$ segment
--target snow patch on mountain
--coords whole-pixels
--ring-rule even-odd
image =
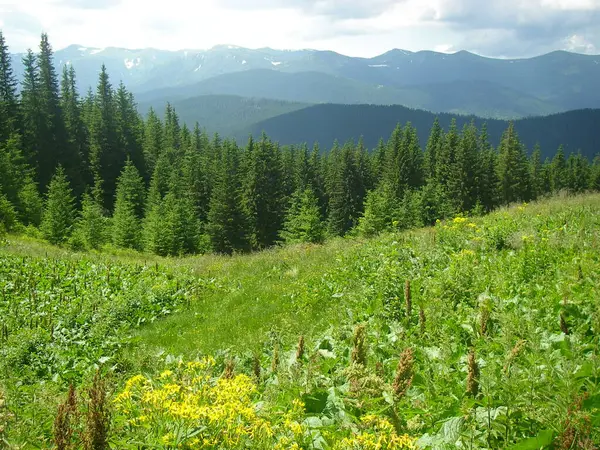
[[[194,72],[198,72],[202,67],[202,64],[199,64],[194,70]]]
[[[137,57],[139,58],[131,59],[124,59],[124,64],[127,69],[131,69],[140,65],[141,61],[141,58]]]
[[[372,64],[374,65],[369,65],[369,67],[377,68],[386,67],[390,67],[386,64]]]
[[[104,48],[100,48],[98,49],[93,49],[89,51],[89,54],[92,55],[100,53],[104,51],[106,49]]]
[[[248,61],[244,60],[242,61],[242,65],[244,65],[248,63],[246,62]]]
[[[283,63],[279,61],[271,61],[271,64],[274,66],[278,66]]]

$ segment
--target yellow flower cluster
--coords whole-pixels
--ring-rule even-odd
[[[241,447],[250,442],[263,442],[273,437],[274,433],[270,423],[258,416],[253,400],[256,393],[256,386],[247,375],[238,375],[231,379],[216,379],[211,377],[209,371],[214,365],[214,359],[206,359],[197,362],[182,365],[174,371],[163,371],[155,381],[138,375],[128,380],[123,391],[117,395],[114,401],[117,410],[128,415],[128,426],[140,429],[140,433],[148,443],[156,443],[167,448],[197,448],[220,447],[232,448]]]
[[[383,418],[372,415],[368,415],[363,417],[361,421],[363,426],[368,427],[368,430],[357,434],[350,438],[346,438],[337,443],[334,448],[338,450],[373,450],[396,449],[416,449],[415,445],[416,439],[407,435],[398,435],[390,422]]]

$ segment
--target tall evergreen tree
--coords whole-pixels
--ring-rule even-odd
[[[388,183],[384,181],[378,185],[376,189],[369,191],[366,197],[363,216],[359,219],[358,228],[359,232],[365,236],[372,236],[380,233],[384,231],[391,231],[394,227],[394,222],[396,218],[399,201],[394,190]]]
[[[497,168],[499,183],[499,191],[500,199],[503,204],[508,204],[512,202],[529,200],[529,174],[527,158],[523,147],[514,128],[514,124],[511,122],[507,130],[504,132],[499,149]]]
[[[489,139],[487,131],[487,124],[484,123],[479,134],[479,161],[480,175],[478,186],[478,193],[477,198],[479,203],[483,207],[484,211],[490,211],[496,207],[498,203],[498,190],[499,182],[496,168],[497,164],[497,154],[493,146],[489,143]]]
[[[73,237],[77,245],[80,245],[87,249],[98,249],[108,241],[108,222],[103,213],[103,208],[93,196],[86,192],[83,196],[81,204],[81,213],[74,226],[74,230]]]
[[[536,144],[532,153],[530,157],[529,167],[531,183],[531,198],[536,199],[540,197],[544,194],[543,177],[542,169],[543,167],[541,157],[541,149],[539,145],[540,144]]]
[[[211,196],[208,218],[207,230],[214,252],[230,254],[236,251],[245,251],[249,249],[250,233],[242,204],[241,185],[238,172],[240,162],[238,150],[234,143],[224,141],[215,181]]]
[[[150,107],[145,123],[144,131],[143,150],[144,158],[146,167],[145,168],[146,179],[149,180],[150,176],[154,171],[155,166],[163,150],[163,128],[162,123],[154,110]]]
[[[291,201],[291,205],[287,214],[283,230],[281,234],[285,242],[290,243],[322,243],[325,237],[325,227],[321,220],[321,215],[318,200],[310,186],[295,192]]]
[[[60,244],[65,242],[71,235],[76,216],[75,201],[71,187],[63,168],[59,166],[49,185],[40,229],[44,238],[53,244]]]
[[[69,145],[60,101],[59,84],[58,77],[54,66],[52,49],[48,40],[47,34],[43,33],[41,37],[40,51],[38,59],[39,75],[39,106],[45,125],[40,141],[38,161],[38,175],[42,189],[49,181],[56,168],[60,163],[69,179],[73,182],[74,177],[78,177],[81,169],[77,155]]]
[[[589,186],[590,176],[590,170],[589,161],[578,152],[577,154],[571,154],[567,161],[567,185],[570,192],[577,193],[581,193],[587,190]]]
[[[465,126],[456,149],[455,156],[450,162],[447,183],[447,193],[457,211],[470,211],[475,205],[477,201],[477,188],[479,183],[480,171],[478,165],[479,161],[478,148],[477,130],[473,122]]]
[[[551,185],[552,191],[557,192],[563,189],[567,188],[568,182],[568,175],[567,168],[566,159],[563,146],[561,145],[552,160],[550,168],[551,181]]]
[[[358,218],[357,209],[354,204],[355,198],[353,194],[353,188],[355,176],[354,169],[354,154],[350,145],[345,145],[341,151],[334,149],[329,158],[328,182],[329,216],[329,230],[332,235],[341,236],[354,227]]]
[[[126,154],[120,146],[116,118],[116,110],[113,91],[105,65],[103,65],[100,72],[96,95],[94,99],[94,106],[92,122],[90,133],[90,164],[97,191],[101,186],[103,193],[102,204],[107,210],[112,211],[117,179],[126,160]]]
[[[142,146],[143,144],[143,123],[139,115],[135,101],[132,94],[128,92],[123,83],[121,82],[117,90],[115,99],[116,119],[119,147],[138,169],[144,169],[144,158]]]
[[[278,234],[281,229],[284,209],[284,199],[282,189],[283,176],[280,156],[276,146],[263,134],[261,140],[254,145],[252,152],[248,154],[248,158],[246,178],[244,182],[243,201],[245,210],[251,229],[252,244],[254,248],[261,249],[272,245],[278,240]]]
[[[597,191],[600,191],[600,154],[594,158],[592,166],[590,172],[590,189]]]
[[[64,66],[61,83],[61,99],[60,103],[62,111],[67,138],[66,144],[69,150],[65,151],[66,161],[60,161],[66,167],[70,167],[67,173],[75,188],[75,193],[80,195],[85,184],[91,183],[91,175],[87,173],[88,141],[87,132],[82,117],[80,101],[76,85],[75,71],[73,66]]]
[[[144,182],[137,169],[131,160],[128,159],[117,182],[115,205],[112,228],[112,239],[114,244],[119,247],[140,249],[142,240],[141,227],[141,220],[143,216],[145,192]]]
[[[438,154],[443,141],[443,131],[440,125],[438,117],[436,117],[430,132],[424,155],[423,169],[425,180],[437,179],[436,172]]]
[[[19,115],[19,108],[17,92],[17,81],[12,69],[11,58],[8,47],[6,44],[2,31],[0,29],[0,116],[3,120],[0,120],[0,144],[9,139],[12,135],[20,131],[21,127]]]
[[[25,150],[24,154],[31,166],[35,168],[38,174],[41,162],[40,157],[44,137],[47,128],[46,121],[41,109],[40,82],[36,56],[29,48],[22,61],[24,68],[21,93],[21,108],[23,131],[23,145]],[[47,182],[49,178],[48,169],[43,169],[44,175],[37,178],[42,182]],[[41,185],[41,189],[45,189],[46,185]]]

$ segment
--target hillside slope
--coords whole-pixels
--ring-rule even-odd
[[[270,449],[283,442],[306,445],[318,438],[322,445],[358,448],[361,442],[396,440],[396,448],[452,448],[469,446],[480,448],[538,448],[566,440],[574,433],[591,447],[600,441],[598,369],[600,324],[599,287],[600,198],[599,194],[521,205],[480,218],[455,218],[431,228],[383,236],[370,240],[338,239],[321,246],[293,246],[248,256],[163,259],[138,255],[74,254],[12,238],[0,251],[0,281],[8,303],[0,303],[0,308],[30,307],[27,316],[8,315],[9,340],[3,340],[0,385],[9,443],[49,447],[54,414],[70,383],[99,366],[110,385],[112,414],[111,441],[128,450],[144,445],[165,448],[179,443],[192,445],[199,431],[224,447]],[[39,296],[30,297],[29,284],[16,282],[41,270],[49,276],[39,279]],[[49,310],[58,324],[75,324],[74,329],[56,326],[46,318]],[[15,382],[20,375],[28,388]],[[238,440],[228,441],[233,429]]]
[[[417,128],[421,145],[425,144],[436,115],[426,111],[414,110],[398,106],[356,105],[316,105],[269,119],[254,125],[241,135],[258,134],[263,131],[275,140],[285,144],[307,143],[318,142],[328,148],[336,139],[342,143],[350,139],[357,139],[362,136],[367,146],[374,147],[380,138],[388,138],[396,124],[410,122]],[[545,155],[553,155],[559,145],[563,144],[568,152],[580,151],[590,158],[600,151],[600,109],[574,111],[542,117],[527,118],[515,121],[515,127],[523,143],[531,150],[538,141]],[[447,129],[452,119],[456,119],[459,129],[473,119],[479,128],[483,123],[487,123],[490,140],[494,145],[498,145],[502,134],[508,125],[506,121],[445,114],[438,114],[442,126]]]
[[[210,133],[218,133],[225,137],[242,134],[250,127],[256,123],[277,116],[304,108],[311,105],[308,104],[278,100],[222,95],[204,95],[190,98],[173,100],[165,99],[156,99],[138,103],[138,109],[144,116],[151,106],[161,117],[168,102],[174,107],[180,120],[192,128],[196,122]]]

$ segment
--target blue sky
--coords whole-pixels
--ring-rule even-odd
[[[292,49],[307,48],[326,49],[353,56],[375,56],[395,47],[414,51],[425,49],[450,52],[464,49],[490,57],[528,57],[559,49],[592,54],[600,54],[600,0],[271,0],[0,0],[0,26],[12,51],[24,51],[27,47],[37,48],[40,32],[47,31],[55,50],[74,44],[101,48],[111,46],[131,48],[153,47],[163,49],[206,49],[218,44],[230,44],[253,48],[264,47]]]

